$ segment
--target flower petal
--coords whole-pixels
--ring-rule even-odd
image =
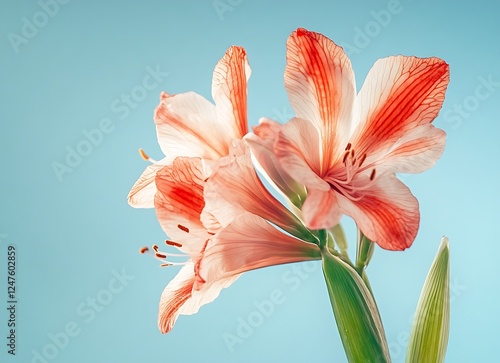
[[[323,152],[324,165],[329,166],[346,146],[351,127],[351,120],[356,92],[354,75],[350,61],[342,48],[321,34],[312,32],[299,28],[287,40],[287,63],[285,73],[285,85],[297,117],[309,120],[321,131],[322,145],[329,149],[336,148],[336,153]]]
[[[191,315],[197,313],[200,307],[215,300],[222,289],[232,284],[240,275],[232,276],[228,278],[219,280],[204,287],[203,291],[193,291],[193,286],[195,281],[194,262],[188,261],[179,272],[176,276],[167,286],[162,293],[159,305],[158,327],[163,334],[170,332],[179,315]]]
[[[251,72],[247,59],[245,50],[242,47],[232,46],[226,52],[224,56],[218,63],[214,70],[212,84],[212,96],[216,105],[218,121],[226,126],[230,136],[235,139],[240,139],[248,132],[247,119],[247,82],[250,76]]]
[[[274,152],[274,145],[282,125],[275,121],[262,117],[259,121],[259,125],[253,128],[254,133],[251,133],[245,136],[244,140],[250,148],[257,162],[257,168],[271,185],[272,184],[286,196],[292,200],[298,202],[300,207],[306,192],[304,186],[294,180],[285,170],[283,166],[278,160]]]
[[[337,202],[337,198],[333,190],[324,191],[312,189],[308,189],[307,197],[303,206],[302,212],[305,224],[308,228],[313,230],[328,229],[338,224],[342,216],[342,213],[338,207]]]
[[[376,163],[377,172],[382,173],[388,171],[398,173],[419,173],[433,167],[444,151],[446,139],[446,134],[443,130],[436,128],[431,124],[424,124],[417,127],[399,139],[386,155]]]
[[[353,137],[353,145],[360,154],[387,150],[407,133],[418,126],[432,122],[437,115],[442,105],[449,80],[449,67],[443,60],[436,58],[424,58],[397,56],[378,60],[371,69],[356,100],[356,107],[359,123]]]
[[[137,208],[154,208],[154,196],[156,192],[156,186],[154,182],[157,171],[159,170],[169,163],[168,158],[165,158],[160,161],[156,163],[147,166],[144,171],[136,182],[131,189],[128,195],[128,202],[132,207]]]
[[[215,160],[227,154],[231,138],[228,134],[229,126],[218,120],[215,106],[201,96],[193,92],[171,95],[161,92],[160,102],[155,111],[155,121],[157,129],[158,141],[163,152],[172,161],[178,156],[200,157],[206,159]]]
[[[338,193],[337,196],[340,209],[343,213],[352,217],[365,236],[370,240],[377,243],[381,247],[388,250],[403,250],[411,246],[416,236],[418,230],[420,218],[418,203],[417,199],[413,196],[408,188],[398,179],[392,174],[386,174],[386,175],[375,178],[374,183],[370,189],[366,190],[364,195],[360,200],[356,201],[351,200]]]
[[[328,185],[320,176],[322,172],[320,160],[320,151],[319,147],[320,143],[318,131],[312,123],[306,120],[294,118],[282,126],[275,144],[275,153],[284,170],[294,179],[307,187],[325,191],[331,189]]]
[[[207,231],[213,234],[230,224],[236,217],[246,212],[241,206],[232,204],[232,203],[219,194],[220,189],[216,183],[207,182],[204,189],[205,207],[201,214],[201,220]]]
[[[286,231],[296,236],[304,237],[303,234],[307,232],[301,221],[290,211],[277,200],[266,188],[258,177],[252,164],[250,151],[246,147],[245,154],[236,156],[231,162],[220,164],[215,167],[212,174],[207,182],[215,193],[205,196],[208,205],[216,206],[209,200],[221,198],[226,200],[233,205],[263,218],[277,225]],[[210,211],[219,219],[217,215],[225,212],[214,209]]]
[[[200,220],[200,215],[205,205],[203,194],[204,192],[204,181],[208,172],[205,170],[203,161],[198,158],[179,158],[175,159],[172,165],[163,167],[156,175],[156,183],[158,190],[155,196],[155,208],[158,219],[163,229],[168,236],[176,241],[183,243],[188,242],[187,246],[182,247],[194,256],[201,250],[205,241],[210,237]]]
[[[195,290],[204,288],[204,283],[210,283],[251,270],[280,264],[320,259],[320,252],[317,245],[305,242],[281,232],[261,218],[250,213],[246,213],[236,218],[232,223],[210,239],[203,254],[196,268],[196,275]]]

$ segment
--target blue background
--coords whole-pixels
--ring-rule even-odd
[[[319,264],[274,267],[245,274],[213,303],[203,307],[197,315],[180,318],[171,334],[161,335],[157,329],[157,306],[162,289],[177,272],[176,268],[160,269],[155,259],[137,254],[141,246],[160,242],[165,238],[152,210],[135,210],[127,205],[126,194],[146,165],[136,152],[142,146],[152,157],[161,158],[152,117],[161,90],[171,93],[195,91],[210,99],[212,69],[230,45],[240,45],[246,48],[253,73],[249,85],[249,118],[254,126],[261,115],[285,121],[292,113],[283,84],[286,38],[299,26],[322,33],[349,49],[359,88],[375,59],[396,54],[442,57],[451,65],[451,80],[444,106],[435,124],[448,132],[447,149],[435,168],[422,174],[402,177],[420,201],[422,220],[419,234],[411,249],[401,253],[376,250],[368,272],[379,304],[394,362],[403,362],[410,323],[427,272],[443,234],[449,235],[451,246],[451,328],[447,362],[492,362],[498,351],[499,300],[497,227],[500,219],[498,208],[499,107],[500,90],[499,4],[488,1],[438,2],[401,0],[391,7],[388,1],[279,1],[221,0],[227,7],[218,13],[212,1],[70,1],[51,10],[52,16],[42,15],[42,2],[0,1],[0,105],[1,109],[0,158],[1,167],[0,274],[0,356],[2,362],[37,362],[36,353],[49,353],[48,362],[304,362],[345,362]],[[7,355],[6,245],[17,247],[17,356]],[[104,117],[112,121],[111,131],[73,168],[58,179],[52,163],[65,163],[68,146],[74,149],[85,138],[84,131],[97,128]],[[118,112],[112,105],[140,85],[147,74],[147,66],[169,74],[139,97],[141,101]],[[273,312],[259,321],[256,305],[274,294],[283,294]],[[256,326],[238,343],[227,344],[229,334],[236,336],[239,323],[250,316]],[[12,37],[21,37],[25,21],[38,22],[37,32],[15,46]],[[120,285],[113,275],[124,272],[130,279]],[[68,323],[75,336],[65,339],[60,337]],[[107,303],[94,309],[88,302],[98,297]],[[394,8],[390,20],[376,14]],[[53,349],[51,336],[60,336],[59,348]],[[351,221],[345,224],[352,241],[354,232]],[[493,81],[489,90],[480,83],[490,77]],[[116,293],[109,293],[110,282]]]

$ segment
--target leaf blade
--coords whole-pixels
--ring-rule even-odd
[[[371,293],[358,273],[348,264],[325,249],[322,251],[323,261],[323,270],[330,298],[331,304],[348,361],[352,363],[365,362],[390,362],[389,351],[379,313]]]

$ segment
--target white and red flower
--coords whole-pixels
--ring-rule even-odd
[[[302,214],[307,227],[314,230],[330,228],[338,224],[343,214],[351,216],[365,236],[385,249],[401,250],[410,246],[415,238],[419,225],[419,213],[418,202],[405,185],[396,177],[394,173],[419,173],[433,166],[442,153],[445,145],[445,132],[431,124],[441,108],[449,78],[448,65],[441,59],[398,56],[378,60],[370,71],[360,91],[356,94],[354,75],[350,62],[343,49],[323,35],[298,28],[287,41],[287,62],[285,74],[285,85],[296,116],[282,127],[265,118],[255,130],[255,135],[246,138],[260,163],[270,176],[287,195],[293,194],[290,178],[307,190],[307,196],[302,205]],[[269,156],[267,150],[275,155]],[[284,170],[289,178],[283,176]]]
[[[224,56],[215,67],[212,80],[212,95],[215,105],[197,93],[191,92],[172,95],[162,92],[160,98],[160,102],[155,111],[154,117],[159,145],[165,156],[162,160],[156,161],[152,160],[141,150],[143,157],[152,161],[131,189],[128,196],[128,201],[131,206],[138,208],[154,208],[154,197],[156,190],[154,181],[157,171],[167,165],[171,165],[175,157],[198,157],[205,160],[214,161],[228,154],[232,141],[240,139],[248,132],[247,119],[247,82],[251,73],[245,50],[241,47],[233,46],[226,51]]]
[[[168,245],[176,247],[185,254],[187,261],[174,279],[170,282],[162,293],[159,309],[159,328],[163,334],[171,330],[178,316],[196,313],[201,306],[214,300],[222,289],[232,284],[241,273],[255,269],[280,264],[320,259],[320,252],[317,244],[306,242],[275,227],[279,226],[297,235],[312,238],[300,221],[266,190],[258,178],[252,166],[249,152],[243,148],[244,154],[222,158],[212,173],[201,158],[176,158],[172,165],[163,167],[156,175],[155,211],[164,230],[174,241],[166,241]],[[154,246],[155,252],[165,265],[176,264],[169,261],[170,257],[177,258],[178,254],[164,253]]]

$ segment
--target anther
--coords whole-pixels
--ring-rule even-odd
[[[189,233],[189,228],[184,226],[180,224],[179,223],[177,227],[181,230],[187,233]]]
[[[164,242],[168,245],[176,247],[182,247],[182,243],[181,245],[180,243],[169,240],[167,240]]]
[[[350,144],[352,143],[348,143],[345,149],[347,151],[349,151],[352,145]]]
[[[156,252],[155,255],[155,256],[159,258],[165,259],[168,257],[164,254]]]
[[[159,249],[157,245],[153,245],[152,247],[155,252],[158,252]]]
[[[141,157],[141,158],[145,160],[153,163],[157,163],[157,161],[149,157],[146,153],[142,148],[139,148],[139,153]]]
[[[374,169],[373,169],[370,175],[370,181],[373,181],[375,177],[376,170]]]
[[[147,161],[150,159],[149,157],[142,148],[139,148],[139,153],[142,158]]]
[[[142,254],[143,254],[149,251],[149,248],[145,246],[141,248],[140,248],[139,252]]]
[[[342,163],[343,162],[345,165],[348,156],[349,154],[349,152],[347,151],[344,156],[343,159]]]

